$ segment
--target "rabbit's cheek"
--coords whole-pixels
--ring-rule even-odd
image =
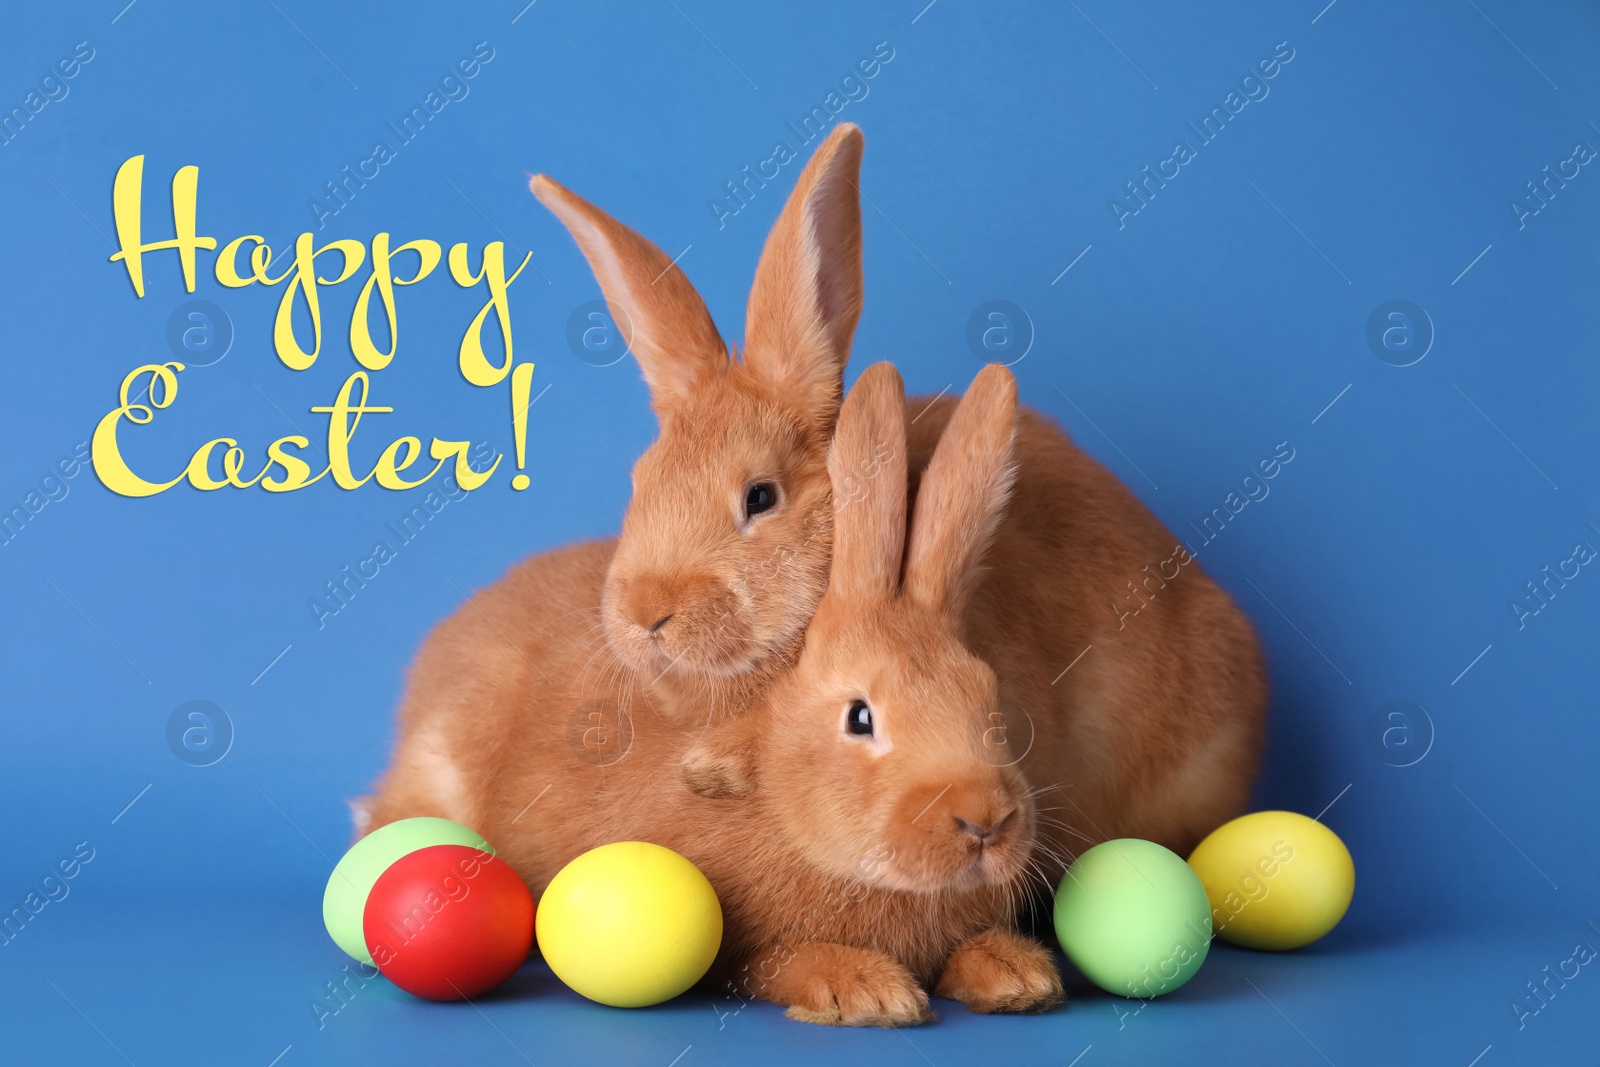
[[[749,631],[747,606],[742,598],[721,580],[708,580],[695,590],[689,620],[694,626],[685,639],[694,643],[705,666],[738,671],[746,668],[760,656],[762,651]]]
[[[607,585],[604,610],[607,638],[614,649],[636,669],[658,671],[668,664],[677,669],[707,669],[726,654],[718,647],[727,643],[723,633],[729,629],[731,613],[726,588],[719,580],[709,575],[617,574]]]
[[[751,627],[764,642],[773,647],[785,645],[797,637],[805,628],[827,583],[829,561],[826,542],[809,536],[803,539],[791,538],[797,543],[783,542],[745,569],[739,584],[750,613],[759,620]]]

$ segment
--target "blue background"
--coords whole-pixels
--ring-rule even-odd
[[[0,894],[9,910],[80,840],[96,857],[0,954],[0,1030],[9,1062],[131,1063],[568,1062],[659,1064],[869,1058],[876,1062],[1536,1063],[1597,1055],[1600,976],[1587,967],[1520,1023],[1511,1002],[1584,943],[1600,948],[1595,705],[1600,576],[1586,567],[1521,626],[1510,603],[1582,541],[1600,549],[1595,407],[1600,175],[1590,163],[1522,224],[1509,204],[1581,142],[1600,149],[1599,14],[1579,2],[1525,9],[1502,0],[1195,5],[836,4],[803,12],[685,0],[610,6],[557,1],[330,8],[297,0],[220,4],[112,1],[9,12],[0,46],[0,105],[11,109],[82,39],[96,56],[0,153],[1,506],[9,512],[114,407],[116,383],[134,365],[168,359],[167,320],[189,298],[220,304],[237,334],[225,359],[183,373],[178,401],[135,439],[142,470],[177,470],[200,441],[228,434],[256,457],[332,397],[354,365],[342,336],[359,282],[331,291],[327,348],[311,371],[290,372],[270,350],[278,290],[219,288],[205,252],[192,298],[169,252],[150,259],[143,300],[112,263],[111,178],[126,157],[146,154],[146,233],[167,237],[166,184],[178,166],[199,165],[202,233],[368,238],[376,231],[534,253],[511,295],[519,358],[536,360],[526,493],[509,489],[513,455],[482,490],[448,506],[322,629],[307,604],[427,491],[172,492],[130,501],[81,473],[0,550],[5,706],[0,785],[8,816]],[[425,1005],[376,980],[320,1024],[312,1006],[345,960],[320,929],[320,888],[349,836],[346,806],[381,770],[404,663],[430,625],[523,554],[617,529],[632,463],[655,429],[634,363],[595,367],[568,348],[567,319],[599,290],[568,236],[526,191],[527,174],[544,170],[678,254],[727,336],[739,337],[751,270],[798,162],[720,226],[709,204],[883,40],[895,54],[838,117],[863,125],[867,299],[850,372],[892,358],[915,391],[961,390],[981,364],[966,339],[974,309],[1004,299],[1030,351],[1016,366],[1024,400],[1056,416],[1170,525],[1259,625],[1275,690],[1259,803],[1323,815],[1355,854],[1359,889],[1345,924],[1314,948],[1278,957],[1220,947],[1188,988],[1142,1009],[1074,982],[1069,1006],[1043,1018],[980,1018],[943,1003],[941,1023],[907,1033],[826,1031],[697,993],[654,1011],[616,1012],[580,1001],[536,964],[478,1007]],[[362,423],[364,457],[404,432],[511,445],[509,388],[474,389],[455,371],[455,343],[481,301],[441,269],[400,296],[401,352],[373,389],[396,413]],[[307,205],[481,41],[495,58],[322,229]],[[1283,40],[1295,55],[1220,135],[1120,228],[1109,204]],[[191,698],[222,706],[237,734],[225,759],[197,769],[168,749],[167,719]],[[1394,298],[1419,305],[1435,337],[1423,360],[1397,368],[1367,343],[1368,318]],[[1209,546],[1190,533],[1283,440],[1296,456]],[[1423,709],[1382,720],[1391,700]]]

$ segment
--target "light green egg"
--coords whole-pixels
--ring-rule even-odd
[[[1130,997],[1150,998],[1171,992],[1190,980],[1207,956],[1212,934],[1210,906],[1202,881],[1181,857],[1154,842],[1130,838],[1107,841],[1081,854],[1063,878],[1055,900],[1054,917],[1057,936],[1066,955],[1087,978],[1106,991]]]
[[[356,842],[334,868],[326,887],[323,904],[323,918],[329,934],[339,947],[357,960],[370,965],[371,961],[363,931],[363,914],[368,895],[379,876],[395,861],[421,848],[443,844],[464,845],[493,853],[492,849],[480,835],[465,826],[447,819],[428,817],[416,817],[397,821],[379,828]]]

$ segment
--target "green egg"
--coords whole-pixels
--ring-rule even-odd
[[[323,904],[324,923],[331,937],[340,948],[359,961],[371,965],[363,930],[363,915],[368,895],[379,876],[395,861],[421,848],[444,844],[464,845],[492,853],[493,849],[474,831],[458,823],[443,818],[417,817],[397,821],[379,828],[356,842],[334,868],[326,887]]]
[[[1079,856],[1062,880],[1055,900],[1054,917],[1058,940],[1069,959],[1087,978],[1108,992],[1136,998],[1150,998],[1171,992],[1190,980],[1206,957],[1212,936],[1211,913],[1205,889],[1198,876],[1180,856],[1153,842],[1130,838],[1103,842]]]

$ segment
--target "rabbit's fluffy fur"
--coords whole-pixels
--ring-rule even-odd
[[[440,815],[474,826],[539,893],[562,864],[610,840],[648,839],[677,849],[707,871],[725,904],[728,935],[717,970],[737,988],[790,1005],[792,1016],[818,1022],[900,1024],[927,1018],[927,989],[985,1010],[1039,1010],[1060,1000],[1060,984],[1044,948],[1009,931],[1025,890],[1053,888],[1071,857],[1097,841],[1145,837],[1182,852],[1245,807],[1260,751],[1267,692],[1252,626],[1142,503],[1047,417],[1017,406],[1010,371],[986,367],[964,398],[904,399],[892,367],[869,368],[841,408],[842,377],[861,303],[859,130],[841,124],[810,160],[765,247],[752,291],[743,358],[729,351],[687,279],[656,246],[542,175],[532,185],[584,250],[648,380],[662,433],[634,468],[634,495],[619,540],[574,545],[529,558],[462,606],[427,638],[409,676],[393,763],[366,808],[364,831],[405,816]],[[871,744],[844,731],[846,708],[868,688],[893,694],[879,712],[893,751],[872,763]],[[625,746],[598,759],[581,741],[593,711]],[[776,486],[777,506],[746,517],[745,492],[756,482]],[[1144,606],[1135,617],[1119,606],[1137,589]]]

